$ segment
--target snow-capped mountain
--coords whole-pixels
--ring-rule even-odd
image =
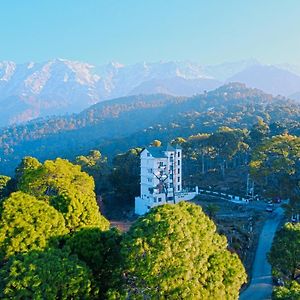
[[[300,92],[300,78],[297,74],[288,72],[294,66],[277,67],[269,68],[266,73],[266,66],[262,66],[259,62],[254,59],[211,66],[206,66],[190,62],[166,62],[148,63],[144,62],[131,65],[125,65],[115,62],[100,66],[91,65],[87,63],[62,59],[55,59],[42,63],[31,62],[24,64],[18,64],[7,61],[0,62],[0,126],[27,121],[39,117],[54,115],[76,113],[100,101],[135,94],[165,93],[177,96],[188,96],[217,88],[225,82],[232,81],[240,81],[255,87],[259,87],[276,94],[280,93],[286,96]],[[274,78],[281,81],[285,78],[284,89]]]
[[[6,61],[0,63],[0,126],[26,121],[34,118],[57,114],[76,113],[102,100],[129,95],[136,93],[152,93],[159,89],[153,81],[159,82],[162,91],[172,94],[190,95],[194,93],[200,93],[204,90],[217,87],[220,83],[206,75],[201,65],[185,62],[140,63],[127,66],[115,62],[102,66],[97,67],[86,63],[61,59],[55,59],[44,63],[34,63],[18,64]]]

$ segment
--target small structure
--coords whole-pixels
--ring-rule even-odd
[[[148,212],[152,207],[168,203],[177,203],[183,200],[191,200],[198,194],[198,190],[197,186],[194,192],[187,192],[182,189],[182,149],[178,144],[174,147],[170,145],[166,147],[152,147],[144,148],[140,154],[141,164],[140,196],[135,198],[135,214],[142,215]]]

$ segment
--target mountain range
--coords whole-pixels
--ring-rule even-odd
[[[20,123],[40,117],[77,113],[96,103],[109,99],[139,94],[150,94],[159,93],[177,96],[190,96],[214,89],[227,82],[241,82],[250,87],[261,89],[268,93],[275,95],[279,94],[300,100],[300,68],[292,65],[264,65],[253,59],[217,65],[206,66],[190,62],[175,62],[139,63],[132,65],[125,65],[114,62],[101,66],[97,66],[82,62],[59,59],[55,59],[42,63],[31,62],[22,64],[8,61],[0,62],[0,126],[5,126],[16,123]]]

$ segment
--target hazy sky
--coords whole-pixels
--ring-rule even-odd
[[[0,2],[0,60],[13,60],[18,62],[35,61],[42,61],[57,57],[81,60],[97,64],[101,64],[110,61],[119,61],[127,64],[142,61],[177,60],[190,60],[205,64],[211,64],[248,58],[255,58],[266,63],[276,63],[287,62],[300,64],[300,0],[129,0],[35,0],[6,0]]]

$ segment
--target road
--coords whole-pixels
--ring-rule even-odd
[[[252,279],[249,286],[240,296],[239,300],[262,300],[271,299],[272,289],[272,284],[271,267],[267,260],[267,254],[270,250],[275,233],[277,228],[283,217],[283,209],[279,206],[270,216],[265,223],[259,238],[258,246],[256,252],[255,258],[253,266]]]

